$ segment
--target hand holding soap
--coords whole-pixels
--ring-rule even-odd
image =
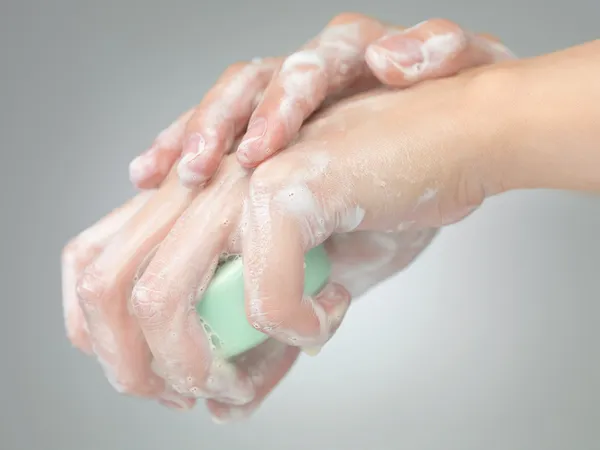
[[[200,319],[217,352],[226,359],[234,357],[259,345],[268,339],[267,335],[255,329],[248,321],[246,316],[242,257],[226,261],[218,267],[213,278],[204,295],[198,302],[196,308]],[[310,250],[305,256],[305,270],[304,293],[310,296],[317,294],[326,284],[331,272],[331,264],[323,247],[319,246]]]

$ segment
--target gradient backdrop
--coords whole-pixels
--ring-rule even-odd
[[[228,63],[291,51],[318,32],[334,14],[353,9],[408,26],[434,16],[450,18],[474,30],[496,33],[521,56],[531,56],[599,37],[600,3],[594,0],[418,0],[254,1],[1,0],[0,15],[1,243],[2,308],[0,312],[0,448],[4,450],[214,450],[223,449],[266,450],[600,450],[600,238],[600,202],[597,198],[552,192],[515,193],[492,200],[465,222],[447,229],[409,271],[381,286],[355,305],[335,339],[318,358],[304,357],[252,421],[228,427],[214,425],[201,407],[190,413],[177,413],[140,400],[122,397],[112,391],[95,362],[75,352],[64,337],[60,296],[59,257],[64,242],[134,193],[127,180],[127,162],[150,143],[156,133],[190,105],[197,102]]]

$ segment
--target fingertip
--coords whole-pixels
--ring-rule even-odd
[[[483,46],[488,48],[493,57],[496,61],[511,60],[518,58],[517,54],[504,45],[503,43],[496,39],[481,35],[476,37],[482,44]]]
[[[93,351],[91,343],[90,338],[87,332],[81,328],[80,328],[76,330],[68,330],[68,336],[69,340],[73,346],[75,348],[88,356],[93,356]]]
[[[246,148],[242,147],[238,147],[236,151],[236,158],[239,164],[243,167],[247,169],[253,169],[263,162],[264,158],[262,160],[257,158],[250,152]]]
[[[138,156],[130,162],[128,169],[129,169],[129,178],[132,184],[138,188],[143,188],[148,185],[148,180],[155,176],[157,170],[155,162],[151,159],[150,155],[147,153]]]
[[[351,294],[345,287],[338,283],[330,282],[325,287],[315,298],[315,300],[324,310],[330,328],[329,333],[330,337],[337,331],[343,320],[351,304]]]
[[[418,81],[422,71],[426,56],[423,50],[423,42],[403,36],[396,35],[394,37],[384,41],[374,43],[369,46],[365,54],[365,59],[367,64],[371,69],[373,73],[382,83],[397,87],[406,87]]]
[[[218,425],[224,425],[242,421],[248,419],[257,408],[253,406],[232,406],[212,400],[207,400],[206,405],[213,422]]]
[[[372,44],[367,47],[365,54],[365,60],[367,64],[370,68],[373,73],[379,78],[385,76],[385,72],[387,68],[389,63],[387,57],[385,53],[380,46],[377,46],[376,44]]]
[[[468,46],[468,35],[457,25],[452,22],[442,19],[433,19],[421,23],[415,26],[402,31],[392,32],[384,36],[370,45],[366,53],[367,63],[379,79],[386,84],[401,87],[406,87],[420,81],[438,76],[456,56],[464,52]]]
[[[242,150],[238,148],[235,153],[236,153],[236,158],[239,164],[243,167],[249,169],[253,168],[253,165],[251,161],[248,157],[245,151]]]
[[[192,410],[196,403],[196,400],[191,398],[185,397],[176,393],[170,391],[165,393],[159,397],[158,402],[162,405],[170,409],[178,411],[187,411]]]

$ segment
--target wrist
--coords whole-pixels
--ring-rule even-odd
[[[465,125],[473,135],[472,143],[469,147],[472,154],[472,160],[477,161],[473,175],[487,198],[515,188],[514,169],[523,137],[519,125],[518,100],[522,87],[519,70],[520,61],[511,61],[473,70],[468,76],[465,90],[466,106]]]
[[[477,125],[480,147],[477,151],[485,169],[482,173],[482,181],[489,196],[509,190],[546,188],[595,191],[600,189],[600,179],[597,168],[600,163],[600,87],[597,80],[600,75],[600,40],[540,57],[494,65],[474,73],[468,89],[473,123]]]

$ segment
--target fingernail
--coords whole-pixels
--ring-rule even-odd
[[[487,45],[489,45],[492,50],[496,53],[497,59],[501,61],[504,60],[511,60],[517,58],[516,54],[509,49],[501,43],[497,42],[493,42],[487,41]]]
[[[202,172],[202,160],[200,159],[206,151],[206,142],[203,136],[199,134],[194,134],[189,138],[184,147],[183,152],[183,156],[178,165],[178,174],[182,183],[187,186],[196,186],[206,181],[206,177]]]
[[[188,160],[189,163],[204,153],[206,149],[206,141],[202,135],[198,133],[191,135],[185,144],[182,153],[187,156],[192,156]]]
[[[339,328],[348,309],[350,304],[350,295],[348,291],[340,285],[336,283],[329,283],[314,297],[305,297],[303,301],[311,303],[315,312],[318,322],[318,329],[311,335],[304,334],[299,337],[298,333],[292,333],[289,331],[280,330],[281,336],[290,345],[298,347],[309,356],[316,356],[327,343]]]
[[[252,152],[258,150],[260,147],[260,140],[264,135],[267,129],[267,121],[263,118],[259,118],[253,120],[250,124],[246,133],[237,150],[238,157],[243,159],[244,161],[251,162],[253,158]]]
[[[408,38],[401,34],[383,38],[375,43],[369,48],[370,52],[375,52],[386,59],[393,64],[405,68],[411,68],[424,62],[423,43],[416,39]]]
[[[193,405],[193,400],[189,399],[185,399],[178,395],[174,393],[165,393],[158,400],[160,404],[171,409],[182,411],[190,410]]]
[[[349,308],[351,299],[350,294],[343,286],[335,283],[331,283],[325,287],[318,296],[319,302],[325,310],[328,320],[330,328],[330,332],[333,334],[340,326]]]

